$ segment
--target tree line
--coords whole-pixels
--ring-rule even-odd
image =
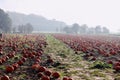
[[[79,24],[75,23],[71,26],[67,26],[63,28],[63,31],[66,33],[79,34],[109,34],[110,32],[108,28],[106,27],[102,27],[99,25],[95,27],[89,27],[85,24],[84,24],[80,26]]]
[[[33,29],[33,27],[30,23],[18,25],[17,27],[12,25],[12,20],[11,20],[6,12],[3,11],[5,10],[0,9],[0,32],[7,33],[17,33],[15,32],[22,33],[32,33]],[[104,27],[102,27],[99,25],[95,27],[88,27],[85,23],[84,25],[80,25],[76,23],[75,22],[72,26],[68,26],[64,27],[62,31],[66,33],[79,34],[109,34],[109,32],[110,32],[108,28]]]
[[[14,26],[12,26],[12,20],[11,20],[6,12],[3,11],[5,10],[0,9],[0,33],[17,33],[15,32],[24,33],[32,33],[33,29],[33,27],[30,23],[18,25],[18,28]]]

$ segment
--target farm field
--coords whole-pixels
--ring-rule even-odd
[[[0,80],[120,80],[120,58],[119,60],[120,54],[120,38],[118,37],[113,36],[97,35],[77,35],[57,34],[31,34],[27,35],[13,34],[4,34],[2,38],[0,40]]]
[[[119,24],[120,16],[119,12],[120,4],[120,0],[62,0],[0,0],[0,80],[120,80],[120,22]]]

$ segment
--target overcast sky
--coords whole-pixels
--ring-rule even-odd
[[[71,24],[76,23],[74,22],[81,24],[86,24],[91,27],[95,27],[96,25],[100,25],[108,27],[111,31],[118,31],[119,28],[120,30],[120,0],[0,0],[0,8],[4,9],[6,11],[12,11],[19,12],[27,14],[33,13],[36,14],[41,15],[49,19],[54,19],[58,20],[63,21],[70,25]]]

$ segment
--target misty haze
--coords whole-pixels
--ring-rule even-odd
[[[120,80],[120,26],[120,9],[119,11],[120,5],[120,0],[0,0],[0,80]]]

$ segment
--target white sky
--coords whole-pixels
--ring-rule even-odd
[[[120,0],[0,0],[0,8],[4,9],[6,11],[12,11],[19,12],[27,14],[33,13],[36,14],[41,15],[49,19],[54,19],[66,22],[68,24],[72,24],[76,22],[80,24],[86,24],[91,27],[93,26],[94,28],[96,25],[100,25],[108,27],[112,32],[117,32],[120,27]]]

